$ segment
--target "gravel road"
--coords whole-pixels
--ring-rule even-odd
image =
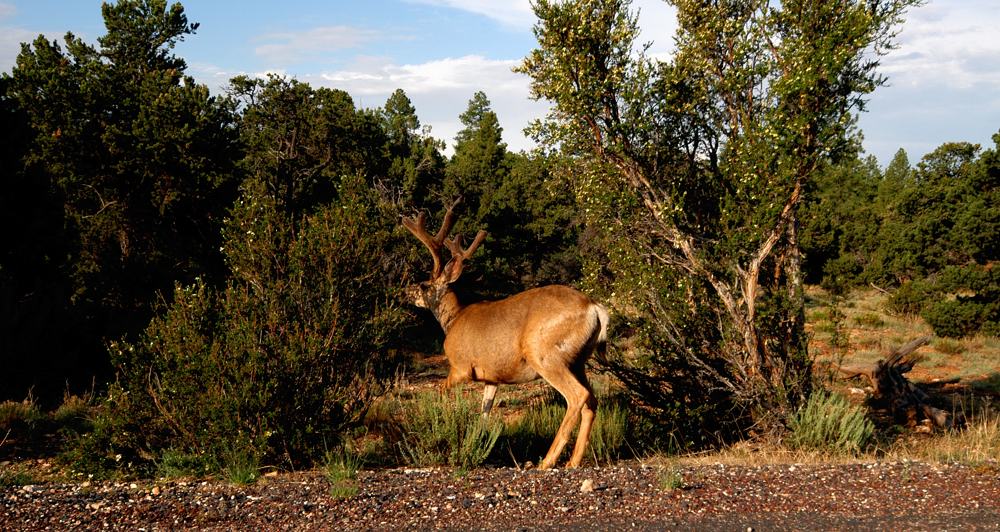
[[[666,469],[632,462],[612,467],[546,471],[484,467],[460,476],[446,469],[413,470],[395,469],[360,472],[355,483],[357,494],[347,498],[334,498],[329,482],[318,472],[287,473],[263,478],[255,485],[239,487],[216,481],[103,482],[17,486],[0,490],[0,530],[154,530],[177,529],[233,530],[452,529],[527,530],[617,530],[629,528],[648,530],[1000,530],[1000,464],[973,466],[897,462],[838,465],[703,466]]]

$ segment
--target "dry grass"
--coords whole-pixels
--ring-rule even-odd
[[[807,330],[810,334],[810,350],[818,362],[854,366],[870,364],[886,357],[892,350],[917,337],[933,335],[933,331],[920,317],[893,315],[885,310],[887,295],[874,290],[857,291],[835,306],[844,315],[839,332],[847,338],[847,349],[838,349],[833,343],[836,325],[831,320],[834,299],[819,287],[808,287],[807,292]],[[979,336],[960,340],[937,338],[916,352],[924,358],[908,376],[914,381],[921,382],[959,378],[963,386],[1000,393],[1000,339],[994,337]]]

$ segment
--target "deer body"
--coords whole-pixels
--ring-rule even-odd
[[[431,310],[445,331],[444,351],[451,367],[445,387],[471,381],[485,383],[483,406],[484,416],[490,411],[498,385],[524,383],[541,377],[558,390],[567,402],[567,412],[540,467],[549,468],[554,465],[579,421],[580,427],[568,466],[577,468],[583,459],[598,404],[585,374],[586,362],[595,349],[605,342],[609,317],[607,311],[584,294],[568,286],[554,285],[529,290],[498,301],[461,305],[450,286],[460,275],[463,261],[472,254],[486,236],[482,230],[467,249],[462,249],[460,237],[445,241],[453,222],[452,209],[448,209],[440,231],[433,237],[424,229],[425,216],[403,219],[403,225],[429,248],[435,261],[431,280],[409,288],[408,295],[415,305]],[[452,258],[445,266],[441,266],[440,249],[444,244],[451,250]]]

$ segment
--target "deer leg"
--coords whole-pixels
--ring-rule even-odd
[[[582,413],[586,405],[588,412],[586,419],[587,423],[583,440],[578,437],[577,446],[568,465],[570,467],[577,467],[582,459],[591,428],[596,404],[588,385],[584,384],[568,368],[564,368],[560,371],[548,374],[539,373],[562,394],[567,403],[567,408],[564,418],[550,447],[539,467],[544,470],[553,467],[569,440],[573,430],[582,418]]]
[[[482,416],[486,417],[491,410],[494,402],[494,398],[498,388],[497,384],[486,383],[484,388],[484,392],[482,406]]]
[[[569,461],[566,467],[573,468],[578,467],[581,463],[588,445],[593,423],[596,416],[598,402],[590,387],[585,374],[582,369],[578,372],[574,372],[580,382],[586,388],[587,394],[582,404],[580,425],[576,441],[574,445],[573,452]]]

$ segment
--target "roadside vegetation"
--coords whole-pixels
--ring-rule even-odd
[[[187,75],[173,45],[195,34],[182,5],[161,0],[122,0],[102,6],[108,32],[92,44],[73,36],[25,43],[12,71],[0,76],[0,160],[4,181],[0,217],[9,231],[0,253],[0,488],[55,479],[219,477],[237,485],[256,482],[272,471],[322,470],[335,498],[356,494],[358,470],[386,467],[531,467],[546,453],[565,411],[564,401],[543,382],[502,387],[491,416],[479,416],[479,385],[439,393],[446,370],[438,324],[404,302],[405,287],[422,280],[424,252],[399,224],[401,217],[425,210],[433,220],[462,195],[455,234],[490,234],[455,285],[464,298],[489,300],[553,282],[580,287],[612,313],[609,351],[591,360],[589,372],[600,403],[585,464],[601,466],[624,460],[663,461],[662,489],[683,487],[677,461],[926,460],[996,465],[1000,457],[1000,192],[1000,132],[991,146],[947,142],[912,165],[902,150],[885,169],[861,151],[854,119],[869,94],[885,81],[876,68],[915,0],[749,3],[675,2],[680,14],[676,56],[665,62],[641,55],[635,14],[626,0],[535,1],[538,44],[517,69],[529,76],[534,96],[553,102],[552,114],[531,126],[541,148],[533,153],[511,153],[486,93],[472,93],[451,152],[422,125],[406,92],[397,89],[380,108],[361,108],[343,91],[276,76],[233,78],[225,94],[214,94]],[[867,383],[843,378],[841,368],[875,364],[903,344],[930,335],[907,376],[956,422],[946,430],[894,419],[872,404]]]

